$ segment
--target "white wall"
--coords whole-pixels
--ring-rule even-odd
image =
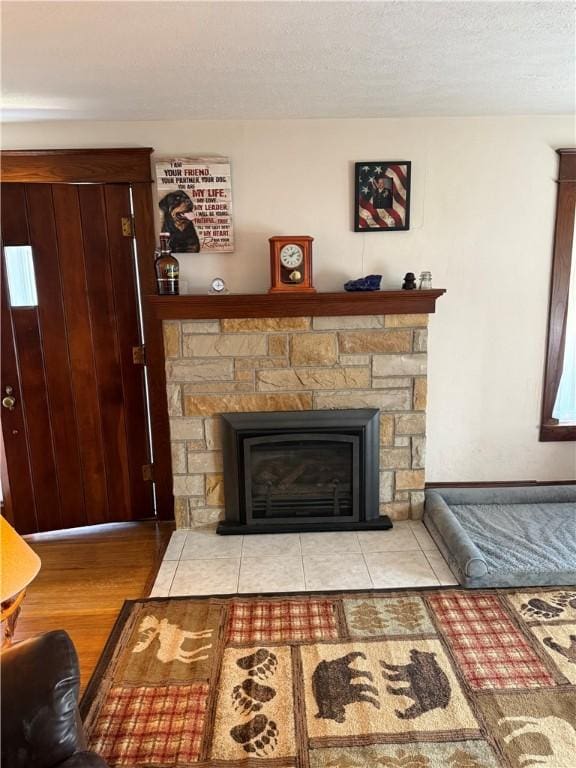
[[[557,147],[575,145],[572,117],[546,117],[356,120],[76,123],[8,124],[3,127],[3,148],[151,146],[163,156],[221,154],[231,157],[237,245],[235,254],[182,256],[181,269],[193,289],[204,290],[214,275],[224,276],[233,292],[259,292],[268,289],[268,236],[279,234],[311,234],[314,238],[315,285],[322,290],[339,289],[346,279],[377,271],[384,274],[384,287],[399,287],[404,272],[431,269],[434,285],[448,289],[430,322],[430,358],[427,481],[575,479],[576,475],[576,444],[539,443],[538,436],[556,188]],[[413,163],[411,231],[392,233],[354,233],[352,223],[353,161],[410,159]]]

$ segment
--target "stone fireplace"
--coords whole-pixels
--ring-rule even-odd
[[[421,517],[423,501],[426,421],[427,311],[433,311],[433,307],[417,314],[350,314],[327,316],[253,317],[201,320],[164,319],[164,338],[176,519],[178,527],[194,527],[224,518],[224,488],[221,414],[346,409],[377,409],[379,416],[379,512],[395,520]],[[225,302],[233,297],[215,297],[210,302]],[[415,303],[417,297],[404,299]]]

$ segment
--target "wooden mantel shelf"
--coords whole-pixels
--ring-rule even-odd
[[[436,300],[445,293],[445,289],[405,290],[349,293],[345,292],[304,294],[230,294],[218,296],[203,294],[172,296],[147,296],[156,318],[166,320],[254,318],[277,317],[409,314],[434,313]]]

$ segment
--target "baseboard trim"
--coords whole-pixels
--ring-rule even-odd
[[[576,485],[576,480],[548,481],[537,481],[487,481],[477,482],[473,481],[465,482],[438,482],[440,483],[428,482],[425,483],[425,489],[438,488],[485,488],[501,486],[525,487],[532,486]]]

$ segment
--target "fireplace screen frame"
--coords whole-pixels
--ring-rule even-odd
[[[358,409],[240,413],[221,413],[224,470],[225,519],[218,527],[219,533],[246,533],[318,530],[350,530],[375,527],[391,527],[388,520],[379,516],[379,410],[370,408]],[[339,436],[352,444],[353,478],[353,494],[352,515],[262,516],[256,516],[250,506],[251,486],[247,463],[251,446],[272,441],[276,436],[286,442],[304,439],[338,441]]]
[[[360,521],[360,480],[359,476],[360,468],[360,438],[356,435],[346,435],[326,432],[318,433],[308,431],[304,433],[276,435],[272,436],[278,446],[295,442],[305,442],[348,443],[352,449],[352,464],[351,469],[352,491],[352,505],[351,514],[336,516],[342,521]],[[299,516],[293,515],[283,517],[279,515],[263,518],[255,513],[252,489],[252,463],[249,459],[252,446],[267,444],[271,442],[270,436],[260,436],[243,439],[244,471],[244,496],[246,521],[247,525],[260,523],[265,519],[280,523],[295,523]],[[314,515],[310,513],[300,518],[307,522],[326,522],[327,515]]]

